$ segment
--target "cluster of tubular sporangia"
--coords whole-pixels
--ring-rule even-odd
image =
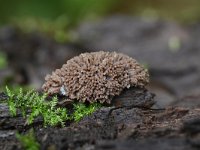
[[[126,55],[120,53],[112,52],[107,52],[101,51],[99,52],[84,53],[67,61],[60,69],[56,69],[52,74],[45,77],[45,82],[43,86],[43,90],[49,94],[57,94],[59,93],[68,97],[69,99],[76,100],[83,102],[87,101],[91,103],[96,102],[104,103],[105,102],[110,103],[113,97],[120,94],[125,88],[136,87],[144,87],[149,81],[149,75],[146,69],[145,69],[134,59]]]

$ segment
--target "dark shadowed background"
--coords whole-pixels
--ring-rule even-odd
[[[63,63],[74,56],[86,51],[96,51],[101,50],[122,52],[131,56],[136,59],[147,68],[148,68],[151,76],[151,82],[148,88],[157,95],[157,107],[162,107],[170,105],[177,99],[193,95],[194,96],[198,95],[200,91],[200,26],[199,22],[200,18],[200,0],[142,0],[138,1],[134,0],[103,0],[99,1],[95,0],[62,0],[58,1],[52,0],[16,0],[5,0],[7,1],[0,0],[0,87],[2,91],[6,85],[16,88],[20,86],[37,88],[39,90],[44,81],[45,74],[52,72],[55,68],[60,68]]]

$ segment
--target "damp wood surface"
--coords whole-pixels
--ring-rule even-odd
[[[185,26],[169,21],[159,20],[146,20],[142,18],[126,16],[112,16],[95,22],[87,22],[83,23],[74,30],[76,37],[73,42],[63,43],[59,43],[41,33],[36,32],[30,33],[23,33],[18,29],[10,26],[0,27],[0,51],[6,54],[9,64],[8,66],[0,71],[0,84],[4,86],[6,80],[10,84],[33,85],[39,90],[44,82],[45,75],[51,73],[54,69],[59,68],[69,59],[84,52],[92,52],[101,50],[112,51],[114,50],[132,57],[145,66],[149,70],[150,76],[150,83],[146,89],[133,88],[124,91],[113,99],[112,105],[103,107],[90,116],[83,118],[79,123],[67,122],[65,128],[57,127],[50,127],[44,128],[42,120],[39,117],[32,125],[28,125],[19,112],[15,118],[10,117],[7,104],[5,103],[7,96],[3,93],[0,94],[0,149],[5,150],[17,150],[21,149],[19,141],[15,137],[15,132],[26,133],[29,129],[34,128],[36,138],[40,144],[42,150],[51,149],[55,149],[60,150],[64,149],[87,150],[101,150],[105,149],[112,150],[127,150],[131,149],[142,150],[195,150],[200,148],[200,111],[200,46],[199,42],[200,38],[200,24],[198,23]],[[59,101],[62,106],[68,105],[72,101],[66,101],[59,97]]]
[[[199,128],[200,122],[200,110],[197,104],[194,108],[180,106],[165,108],[167,109],[151,109],[154,102],[153,95],[145,89],[140,89],[134,88],[124,92],[121,97],[117,97],[116,100],[120,98],[123,102],[119,107],[113,106],[101,108],[89,116],[84,117],[80,122],[69,123],[64,127],[51,127],[43,128],[41,119],[36,119],[32,125],[27,125],[22,117],[20,113],[14,118],[10,116],[7,105],[3,102],[0,106],[0,149],[21,149],[19,141],[16,139],[15,134],[18,131],[25,134],[30,128],[34,128],[36,137],[41,145],[41,149],[49,149],[54,146],[57,149],[98,149],[96,150],[107,149],[111,150],[120,149],[125,149],[129,150],[133,147],[139,150],[156,149],[154,150],[165,149],[195,149],[199,147],[200,137],[199,139],[200,132]],[[137,105],[133,105],[128,101],[131,99],[137,101],[143,100],[143,102]],[[1,92],[0,97],[0,101],[5,101],[6,95]],[[145,104],[152,104],[147,107],[140,107]],[[128,102],[125,102],[126,98]],[[176,105],[178,105],[177,101]]]

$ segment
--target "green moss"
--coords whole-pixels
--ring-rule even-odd
[[[23,135],[22,135],[18,133],[16,133],[16,137],[20,142],[22,146],[25,150],[38,150],[40,149],[40,145],[36,140],[36,138],[35,138],[33,129],[31,129],[27,134]]]
[[[94,103],[87,106],[86,105],[82,103],[77,103],[79,104],[74,104],[74,112],[71,117],[73,117],[71,118],[77,122],[81,120],[84,116],[87,116],[91,114],[95,111],[101,107],[101,105],[97,103]]]
[[[27,123],[30,124],[32,124],[35,118],[36,118],[41,115],[44,121],[44,125],[47,126],[47,125],[54,126],[58,124],[60,124],[63,126],[64,126],[64,122],[68,119],[67,112],[68,111],[64,108],[58,108],[56,107],[58,99],[56,98],[58,97],[53,97],[50,101],[46,101],[47,95],[47,94],[38,95],[40,94],[38,92],[34,92],[34,90],[31,90],[27,92],[23,92],[22,88],[21,87],[17,93],[15,93],[12,91],[7,87],[6,88],[6,92],[9,98],[8,100],[8,104],[10,112],[12,116],[16,116],[17,114],[17,110],[18,110],[22,113],[23,117],[27,119]],[[29,113],[27,112],[32,111]]]
[[[6,93],[8,96],[8,104],[11,116],[16,116],[18,111],[20,111],[28,124],[32,124],[35,119],[40,116],[42,117],[44,122],[44,126],[54,126],[60,123],[63,127],[65,123],[65,121],[70,120],[79,121],[85,116],[87,116],[91,114],[95,111],[100,108],[100,104],[95,103],[87,105],[82,103],[75,103],[73,104],[73,108],[74,112],[73,113],[69,115],[66,108],[61,108],[57,106],[58,102],[58,98],[57,97],[53,97],[52,99],[47,101],[47,93],[41,94],[38,93],[33,90],[31,90],[24,92],[21,87],[18,91],[11,91],[7,86],[6,88]]]

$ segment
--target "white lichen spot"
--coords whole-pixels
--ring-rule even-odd
[[[67,93],[65,89],[65,86],[63,84],[60,89],[60,93],[65,96],[67,95]]]

